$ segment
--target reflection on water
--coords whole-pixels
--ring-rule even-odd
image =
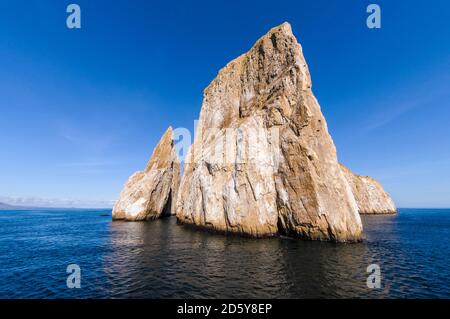
[[[0,213],[0,261],[3,267],[0,277],[0,298],[73,298],[214,298],[347,298],[352,297],[363,298],[448,297],[449,272],[446,263],[449,259],[448,238],[450,231],[450,211],[404,210],[397,216],[364,216],[365,242],[354,244],[341,244],[302,241],[285,238],[257,239],[230,237],[197,231],[176,224],[176,218],[168,218],[151,222],[112,222],[99,211],[59,212],[4,212]],[[76,291],[65,288],[65,266],[70,263],[78,263],[82,270],[82,288]],[[382,272],[382,288],[378,290],[366,288],[367,266],[373,263],[379,264]],[[30,258],[34,260],[33,264],[21,262]],[[28,275],[19,276],[24,270]]]

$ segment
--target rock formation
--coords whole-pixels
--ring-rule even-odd
[[[152,155],[144,171],[140,171],[133,174],[127,181],[113,209],[112,215],[113,219],[117,220],[122,219],[130,221],[136,221],[154,219],[158,218],[164,215],[171,215],[175,214],[174,204],[178,189],[180,176],[180,164],[176,152],[173,140],[173,132],[171,127],[169,127],[154,150]]]
[[[385,191],[379,182],[368,176],[360,176],[353,173],[346,167],[341,164],[341,168],[352,189],[352,191],[356,200],[360,214],[393,214],[397,212],[395,205],[389,194]]]
[[[176,206],[178,222],[229,233],[237,233],[256,237],[283,234],[314,240],[357,241],[361,238],[362,226],[356,201],[337,161],[336,150],[318,103],[312,92],[310,75],[300,46],[293,34],[288,22],[272,29],[247,52],[225,66],[205,90],[203,103],[194,141],[186,158],[185,172],[181,182]]]

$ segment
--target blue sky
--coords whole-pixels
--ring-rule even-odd
[[[157,141],[168,126],[192,128],[200,110],[203,90],[225,64],[250,48],[255,41],[273,26],[289,20],[304,51],[313,79],[313,90],[319,101],[338,150],[339,160],[358,173],[379,179],[400,207],[450,207],[450,29],[448,25],[450,6],[449,1],[330,1],[150,1],[72,0],[82,9],[82,30],[69,30],[65,23],[69,1],[19,0],[0,0],[0,195],[12,197],[36,197],[60,199],[115,200],[128,175],[143,168]],[[366,6],[374,2],[382,8],[382,29],[375,30],[366,28]]]

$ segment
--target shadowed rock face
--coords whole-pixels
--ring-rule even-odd
[[[356,201],[337,161],[336,150],[318,103],[312,92],[310,75],[301,48],[293,34],[288,22],[272,29],[247,52],[225,66],[206,89],[195,138],[187,156],[184,175],[181,182],[176,206],[178,222],[229,233],[238,233],[257,237],[284,234],[315,240],[356,241],[361,239],[362,226]]]
[[[180,176],[180,166],[173,140],[173,132],[171,127],[169,127],[154,150],[152,155],[144,171],[140,171],[133,174],[127,181],[113,210],[112,215],[113,219],[118,220],[122,219],[130,221],[136,221],[154,219],[158,218],[164,215],[171,215],[175,214],[173,202],[177,195]]]
[[[395,214],[397,211],[395,204],[390,196],[383,188],[379,182],[368,176],[360,176],[353,173],[346,167],[341,164],[341,168],[352,189],[352,191],[356,200],[360,214]]]

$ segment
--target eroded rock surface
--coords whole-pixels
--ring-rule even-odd
[[[152,155],[144,171],[140,171],[133,174],[127,181],[113,209],[112,215],[113,219],[117,220],[122,219],[130,221],[136,221],[154,219],[158,218],[164,215],[171,215],[175,214],[174,198],[176,198],[179,184],[180,174],[180,164],[176,152],[173,140],[173,132],[171,127],[169,127],[154,150]]]
[[[352,191],[356,200],[360,214],[395,214],[397,211],[396,207],[390,195],[386,192],[378,181],[368,176],[363,176],[357,175],[350,171],[348,168],[341,164],[341,168],[352,189]]]
[[[284,234],[315,240],[356,241],[361,239],[362,226],[355,199],[337,161],[336,150],[318,103],[312,92],[310,75],[300,46],[293,34],[288,22],[272,29],[247,52],[225,66],[205,90],[202,108],[194,142],[186,159],[185,171],[181,181],[177,203],[177,217],[179,222],[229,233],[238,233],[257,237]]]

